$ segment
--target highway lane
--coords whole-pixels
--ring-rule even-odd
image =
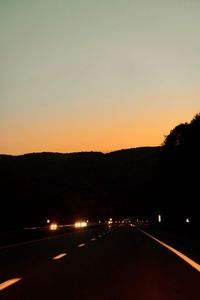
[[[199,287],[200,279],[199,272],[173,253],[145,234],[134,227],[121,227],[108,229],[107,227],[101,227],[68,234],[50,239],[16,247],[4,249],[0,250],[0,262],[1,278],[0,283],[5,282],[9,279],[22,278],[19,281],[4,289],[0,293],[1,299],[17,300],[48,299],[97,299],[122,300],[126,299],[157,300],[189,300],[198,299],[199,295]]]
[[[4,281],[8,278],[21,274],[23,275],[37,267],[49,262],[55,255],[61,253],[65,249],[70,252],[80,244],[84,241],[88,241],[96,235],[109,231],[107,227],[100,226],[95,228],[81,229],[74,232],[71,232],[59,235],[52,236],[42,239],[35,240],[23,243],[20,243],[16,246],[8,246],[0,248],[0,283]]]

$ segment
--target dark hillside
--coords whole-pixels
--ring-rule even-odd
[[[160,147],[148,147],[144,148],[140,148],[116,151],[106,154],[98,152],[86,152],[65,154],[57,153],[35,153],[17,156],[0,155],[0,162],[1,190],[1,223],[7,226],[13,227],[22,225],[43,224],[48,217],[57,219],[63,222],[69,222],[76,217],[81,216],[94,219],[102,217],[115,216],[121,217],[129,215],[147,215],[151,214],[154,208],[153,204],[155,195],[155,182],[158,171],[158,164]]]

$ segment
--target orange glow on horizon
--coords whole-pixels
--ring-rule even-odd
[[[92,151],[109,152],[122,149],[150,146],[160,146],[164,140],[164,136],[168,134],[178,124],[184,122],[190,122],[194,115],[199,111],[197,109],[199,106],[196,99],[197,105],[189,106],[187,100],[180,110],[180,105],[169,108],[162,106],[156,112],[156,107],[152,107],[151,110],[141,109],[135,113],[130,109],[123,110],[119,106],[113,113],[109,112],[106,116],[90,117],[88,112],[81,120],[81,115],[73,119],[69,120],[59,115],[54,120],[46,119],[35,122],[29,121],[28,118],[19,122],[12,122],[9,128],[0,133],[1,139],[0,154],[11,154],[16,155],[35,152],[59,152],[63,153],[87,151]],[[189,94],[179,95],[175,93],[174,97],[176,97],[188,100]],[[150,96],[144,100],[143,96],[140,101],[152,101],[156,97]],[[191,92],[191,97],[197,99],[198,93],[192,94]],[[167,102],[167,97],[162,96],[163,103]]]

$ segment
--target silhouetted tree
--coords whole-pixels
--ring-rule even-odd
[[[176,126],[173,130],[171,130],[170,134],[167,136],[166,137],[163,144],[166,148],[173,148],[179,146],[181,146],[184,142],[184,137],[188,128],[188,123],[183,123],[185,124],[180,124]]]
[[[175,215],[176,219],[179,214],[181,219],[188,214],[193,216],[193,218],[197,220],[197,214],[199,190],[199,180],[200,158],[200,113],[198,113],[192,120],[191,122],[177,125],[164,140],[163,144],[161,165],[162,169],[162,187],[166,186],[165,191],[165,208],[170,216]]]
[[[172,149],[173,152],[177,146],[179,146],[185,148],[189,147],[191,151],[193,149],[191,148],[199,147],[200,143],[200,113],[199,113],[195,115],[195,116],[189,124],[187,123],[177,125],[164,140],[163,145],[166,148]]]

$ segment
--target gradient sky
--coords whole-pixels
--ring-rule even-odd
[[[109,151],[125,148],[160,145],[165,137],[174,126],[181,122],[189,122],[200,109],[200,0],[192,0],[70,0],[0,0],[0,153],[15,154],[44,151],[70,152],[75,151]]]

